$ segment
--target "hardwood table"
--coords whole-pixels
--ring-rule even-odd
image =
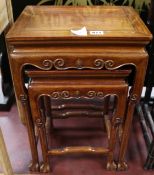
[[[17,103],[19,114],[23,122],[26,124],[29,136],[32,158],[31,170],[35,171],[39,170],[39,164],[34,126],[37,125],[31,113],[28,91],[25,85],[25,80],[26,78],[25,71],[29,69],[43,71],[49,71],[51,75],[53,71],[62,73],[71,70],[78,72],[88,70],[92,72],[105,71],[113,71],[113,76],[115,70],[126,69],[131,69],[133,73],[131,78],[132,82],[127,101],[127,109],[125,113],[125,120],[123,124],[123,129],[117,168],[119,170],[124,170],[128,167],[125,162],[125,154],[127,147],[130,129],[135,105],[139,102],[147,66],[148,55],[144,47],[148,44],[152,37],[150,33],[136,12],[130,7],[103,6],[85,7],[71,7],[28,6],[24,10],[11,29],[8,33],[6,37],[8,48],[9,57]],[[89,81],[85,79],[85,83]]]
[[[28,92],[31,111],[33,118],[33,120],[36,124],[40,139],[42,151],[43,163],[40,168],[41,172],[49,172],[50,170],[49,155],[62,155],[70,153],[96,153],[103,154],[107,155],[107,170],[116,170],[117,166],[115,162],[116,157],[114,156],[115,152],[115,146],[117,142],[116,138],[122,127],[124,121],[128,91],[128,83],[124,80],[131,72],[126,70],[116,71],[96,71],[98,72],[84,70],[80,71],[68,71],[62,72],[52,71],[52,75],[49,71],[44,72],[31,70],[33,71],[26,71],[26,72],[31,80],[28,86]],[[97,147],[87,146],[78,146],[59,148],[53,149],[48,147],[47,134],[45,127],[47,117],[45,116],[43,111],[45,107],[41,104],[45,97],[49,97],[52,104],[54,100],[78,100],[79,102],[83,99],[88,99],[92,101],[94,99],[98,99],[102,100],[110,95],[114,95],[117,101],[114,112],[110,118],[108,116],[108,121],[111,124],[107,124],[107,120],[105,123],[107,128],[110,128],[107,130],[108,140],[108,148],[101,146]],[[101,118],[105,120],[105,116],[102,111]],[[51,114],[50,117],[55,118],[54,114]],[[97,117],[96,113],[94,117]]]

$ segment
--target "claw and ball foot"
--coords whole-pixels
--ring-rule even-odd
[[[50,172],[50,168],[49,163],[43,163],[40,168],[40,172],[42,173],[46,173]]]
[[[34,172],[39,172],[40,170],[40,168],[39,163],[32,163],[34,162],[30,163],[29,167],[29,171]]]
[[[128,166],[126,162],[120,162],[122,163],[118,163],[117,170],[120,171],[124,171],[128,169]]]
[[[117,166],[115,162],[114,161],[112,162],[108,162],[107,164],[107,168],[106,166],[107,170],[112,171],[116,170],[117,168]]]

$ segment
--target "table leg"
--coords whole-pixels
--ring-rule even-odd
[[[140,96],[144,82],[144,78],[146,73],[147,59],[148,58],[145,58],[140,61],[141,66],[136,67],[136,75],[134,79],[134,83],[132,88],[131,89],[129,94],[130,94],[128,99],[128,103],[126,113],[126,117],[123,130],[121,143],[120,146],[119,156],[118,161],[118,165],[117,170],[121,170],[122,171],[127,169],[128,167],[126,162],[125,161],[125,156],[127,148],[128,142],[131,126],[132,121],[135,107],[137,103],[140,99]]]
[[[111,130],[111,134],[109,142],[109,151],[108,156],[107,160],[108,158],[107,163],[107,168],[106,166],[107,170],[116,170],[117,167],[115,162],[114,161],[114,152],[116,140],[117,127],[116,129],[115,126],[112,125]]]
[[[130,98],[128,105],[127,111],[125,124],[124,126],[122,138],[121,143],[119,156],[118,165],[117,169],[120,170],[126,170],[128,166],[127,167],[127,163],[125,161],[125,155],[128,143],[129,134],[131,126],[133,116],[135,105],[135,104]]]
[[[15,91],[17,107],[18,107],[19,116],[21,119],[22,123],[26,125],[28,133],[30,145],[31,151],[32,161],[29,167],[30,171],[34,172],[38,172],[39,170],[39,161],[37,147],[37,141],[36,141],[34,125],[31,114],[28,97],[26,88],[25,87],[23,75],[23,67],[22,63],[18,63],[18,61],[17,60],[10,57],[9,61],[10,63],[11,71],[13,80],[14,90]]]
[[[121,96],[117,96],[120,98],[118,98],[118,102],[116,111],[117,111],[115,115],[112,120],[111,135],[109,141],[109,149],[110,151],[108,157],[107,166],[107,170],[116,170],[117,168],[117,166],[114,161],[114,156],[116,141],[117,139],[116,138],[118,134],[119,128],[122,124],[125,113],[126,108],[127,94],[128,89],[126,88],[125,87],[125,92],[123,92]]]
[[[31,164],[29,166],[29,170],[33,172],[39,172],[39,161],[37,147],[37,143],[35,135],[35,131],[33,122],[30,111],[29,107],[26,104],[25,106],[25,112],[27,116],[25,119],[26,123],[26,125],[28,133],[30,145],[31,150],[32,160]]]
[[[33,118],[33,119],[37,128],[38,132],[38,135],[40,139],[41,149],[42,150],[43,162],[41,166],[40,167],[40,172],[45,173],[49,172],[50,170],[49,161],[48,150],[47,137],[45,123],[46,125],[46,120],[42,114],[40,108],[40,98],[37,99],[37,102],[35,99],[33,93],[29,95],[30,99],[31,110]]]

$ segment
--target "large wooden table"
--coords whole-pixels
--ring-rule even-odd
[[[34,126],[40,127],[36,116],[31,115],[31,107],[29,101],[28,89],[25,86],[25,71],[31,68],[36,77],[35,71],[39,71],[39,77],[41,81],[41,86],[44,87],[43,81],[41,77],[41,70],[43,76],[45,71],[48,71],[49,77],[46,77],[48,82],[53,72],[61,75],[65,74],[70,75],[67,71],[75,71],[81,81],[83,86],[75,86],[80,88],[84,86],[84,83],[88,83],[89,79],[85,79],[83,84],[82,78],[85,70],[87,70],[97,78],[97,72],[109,71],[113,80],[115,70],[126,69],[131,69],[133,73],[131,77],[132,82],[126,104],[127,108],[123,117],[125,119],[123,123],[119,122],[122,126],[122,135],[118,160],[116,169],[120,170],[124,170],[128,167],[125,162],[125,154],[127,147],[130,129],[135,105],[139,102],[147,66],[148,56],[145,47],[149,42],[152,37],[150,33],[136,12],[130,7],[107,7],[109,6],[101,7],[69,7],[29,6],[24,9],[24,10],[11,29],[8,33],[6,37],[8,48],[9,58],[18,109],[22,122],[26,124],[28,131],[32,155],[32,159],[31,170],[35,171],[39,170],[39,164]],[[78,30],[85,27],[87,31],[84,36],[74,34],[71,30]],[[111,163],[108,167],[108,169],[115,169],[115,164]],[[109,89],[112,90],[112,84],[108,80]],[[49,171],[44,165],[43,172]],[[93,86],[89,82],[89,87],[93,87],[95,80],[93,82]],[[84,89],[78,89],[82,91]]]

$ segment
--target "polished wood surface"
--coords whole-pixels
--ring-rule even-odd
[[[41,75],[41,72],[37,73],[34,71],[28,72],[29,77],[31,80],[28,87],[28,91],[31,110],[34,122],[37,128],[39,133],[42,151],[43,159],[43,166],[41,166],[41,172],[48,172],[50,169],[49,159],[48,155],[61,155],[69,153],[99,153],[107,155],[107,170],[116,170],[117,166],[114,161],[117,158],[114,156],[115,150],[115,146],[117,142],[116,138],[118,134],[120,126],[124,123],[125,114],[127,97],[128,93],[128,85],[124,79],[129,75],[130,71],[123,70],[125,71],[112,71],[112,75],[110,71],[104,73],[101,70],[101,80],[97,75],[97,74],[89,79],[87,77],[86,82],[84,76],[79,76],[84,73],[84,71],[80,71],[73,73],[81,79],[75,79],[71,73],[71,77],[67,76],[68,72],[73,72],[71,71],[67,71],[61,72],[62,76],[57,77],[56,80],[48,77],[48,70],[43,79],[38,76]],[[65,100],[72,99],[80,101],[80,99],[88,99],[90,100],[97,99],[103,100],[105,97],[113,95],[117,97],[117,104],[112,116],[110,118],[106,124],[108,138],[108,147],[106,148],[102,147],[101,149],[97,147],[82,146],[78,147],[68,147],[61,149],[49,149],[48,146],[47,135],[45,127],[46,123],[46,117],[43,111],[42,105],[40,105],[41,101],[41,97],[47,96],[51,99],[51,105],[53,100]],[[103,112],[101,118],[105,120]],[[114,81],[114,78],[117,73],[118,75]],[[56,72],[52,72],[56,77]],[[80,112],[82,115],[82,108]],[[52,117],[53,113],[49,116]],[[33,72],[34,72],[34,79],[33,76]],[[37,79],[36,74],[38,74]],[[85,117],[84,115],[81,117]]]
[[[40,127],[39,119],[36,124],[35,118],[40,116],[37,105],[36,98],[32,99],[38,90],[42,95],[45,92],[55,98],[55,93],[49,92],[55,88],[59,89],[58,95],[58,97],[67,97],[69,91],[71,96],[78,95],[84,96],[89,91],[98,91],[104,88],[106,93],[110,93],[123,94],[119,85],[127,84],[128,74],[124,74],[126,78],[118,76],[115,71],[119,72],[122,69],[132,71],[132,83],[131,88],[128,93],[128,99],[121,106],[128,105],[125,114],[125,119],[120,130],[120,141],[119,152],[116,165],[113,160],[113,150],[115,139],[110,137],[115,129],[112,122],[108,130],[108,137],[110,141],[110,150],[107,169],[127,170],[127,166],[125,159],[130,129],[135,105],[139,101],[145,76],[148,59],[148,55],[145,49],[146,44],[149,42],[152,36],[135,11],[129,7],[117,7],[113,6],[107,7],[42,7],[28,6],[23,12],[9,32],[6,37],[8,48],[9,58],[14,85],[19,114],[23,122],[26,124],[30,142],[32,157],[31,171],[39,171],[40,167],[37,149],[37,140],[35,134],[35,128]],[[41,142],[44,162],[43,171],[49,171],[47,152],[47,144],[45,140],[45,131],[44,127],[39,129],[39,134]],[[88,31],[87,36],[76,36],[69,31],[72,29],[79,29],[86,26]],[[31,75],[32,81],[28,82],[30,86],[26,89],[25,84],[25,74],[27,70],[33,71]],[[90,35],[90,30],[101,30],[103,35]],[[105,79],[106,85],[100,80]],[[122,107],[119,107],[117,112],[120,112]],[[101,74],[105,75],[106,71],[106,76],[104,79]],[[65,93],[64,84],[67,89]],[[124,117],[122,113],[119,117]],[[93,93],[97,95],[101,93]],[[76,91],[75,95],[73,89]],[[46,82],[50,84],[48,86]]]
[[[49,151],[48,152],[49,155],[61,155],[76,153],[86,153],[97,154],[95,153],[100,154],[106,154],[110,151],[109,150],[101,147],[94,148],[89,146],[81,146],[79,147],[66,147],[62,149],[53,149]]]
[[[111,7],[103,6],[105,7],[100,6],[94,7],[89,6],[83,7],[75,7],[71,6],[67,7],[63,7],[37,6],[28,6],[21,15],[16,22],[15,26],[11,29],[7,37],[11,41],[19,41],[17,40],[23,41],[30,40],[34,41],[38,40],[44,40],[49,41],[56,40],[58,43],[58,40],[62,40],[66,42],[68,41],[79,40],[77,41],[83,40],[83,37],[77,36],[72,33],[71,34],[71,30],[80,30],[83,26],[87,28],[88,33],[86,37],[84,37],[84,41],[87,40],[91,43],[94,40],[99,40],[102,42],[111,42],[116,41],[121,42],[119,41],[126,42],[139,42],[146,41],[148,42],[151,36],[148,30],[140,19],[136,12],[130,7],[116,7],[118,6]],[[88,31],[103,31],[103,35],[91,35]]]

